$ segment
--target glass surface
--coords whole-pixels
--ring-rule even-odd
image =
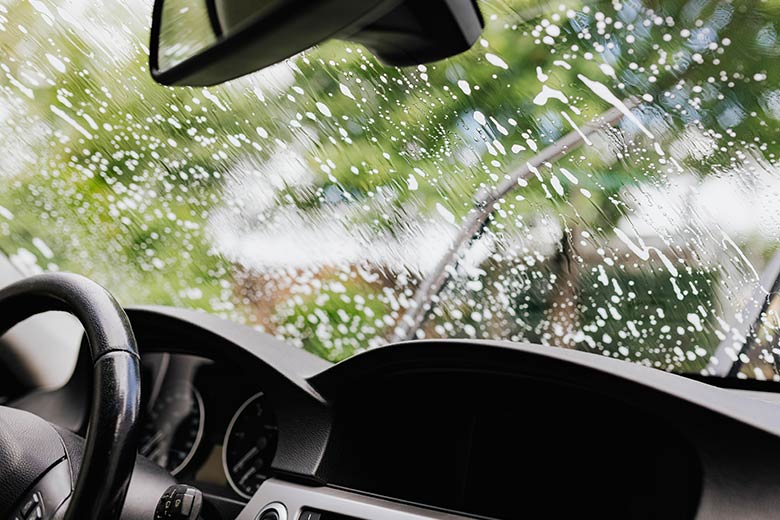
[[[767,306],[759,326],[750,329],[772,284],[780,228],[777,130],[780,117],[780,48],[777,29],[779,1],[481,2],[488,27],[472,51],[440,63],[405,69],[385,68],[359,46],[334,41],[249,77],[210,89],[168,89],[152,83],[146,64],[150,2],[9,0],[0,6],[0,166],[0,247],[26,272],[69,269],[95,278],[127,304],[144,302],[200,308],[246,323],[334,361],[395,339],[442,337],[496,338],[581,349],[669,370],[776,378],[777,303]],[[740,369],[731,368],[745,342],[754,346],[741,354]]]

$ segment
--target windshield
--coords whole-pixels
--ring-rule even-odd
[[[0,247],[25,272],[68,270],[95,278],[126,304],[149,303],[198,308],[249,324],[333,361],[392,340],[450,337],[503,339],[580,349],[674,371],[775,379],[776,322],[771,294],[780,266],[775,254],[780,236],[780,179],[776,164],[780,95],[779,1],[539,2],[516,0],[479,2],[487,24],[483,36],[467,54],[418,68],[386,68],[360,46],[334,41],[248,77],[209,89],[165,88],[152,83],[147,69],[149,1],[5,0],[0,6],[0,172]]]

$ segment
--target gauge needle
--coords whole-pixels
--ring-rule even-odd
[[[150,451],[156,444],[160,440],[163,435],[162,431],[158,431],[151,439],[144,444],[140,451],[143,455],[148,456]]]
[[[240,481],[240,485],[244,485],[248,479],[254,475],[257,471],[256,468],[252,467],[243,476]]]
[[[259,453],[259,449],[255,446],[250,449],[234,466],[233,469],[234,472],[238,472],[244,466],[247,461],[253,457],[258,453]]]

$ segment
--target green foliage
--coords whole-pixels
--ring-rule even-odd
[[[0,145],[5,153],[0,205],[12,218],[0,216],[0,248],[17,258],[31,252],[40,268],[78,271],[100,280],[126,303],[145,302],[198,307],[251,323],[262,301],[241,295],[234,278],[248,270],[286,272],[283,266],[251,265],[217,247],[224,234],[270,229],[269,234],[284,234],[289,213],[314,226],[334,221],[369,246],[406,237],[424,224],[458,223],[475,212],[475,197],[490,192],[541,152],[613,107],[581,78],[599,82],[619,99],[639,106],[633,111],[653,135],[651,140],[627,117],[594,138],[595,146],[575,146],[556,162],[545,164],[501,201],[487,228],[499,245],[473,269],[487,273],[483,287],[501,282],[512,298],[485,300],[496,319],[473,319],[474,296],[462,287],[483,275],[459,274],[435,303],[425,334],[461,335],[469,327],[489,336],[543,341],[546,316],[565,279],[580,302],[595,302],[615,296],[591,281],[593,265],[606,262],[624,284],[635,283],[671,316],[703,305],[710,320],[719,312],[717,290],[703,288],[680,304],[668,295],[672,284],[700,284],[720,276],[695,261],[698,236],[683,244],[659,232],[660,247],[679,265],[680,275],[671,275],[657,255],[647,257],[645,270],[636,269],[637,259],[615,245],[615,227],[633,225],[632,205],[638,190],[673,186],[682,172],[698,177],[725,176],[751,154],[775,161],[780,103],[777,1],[623,2],[619,10],[608,2],[543,4],[522,0],[481,3],[488,23],[482,40],[464,55],[424,67],[401,69],[383,67],[360,46],[332,41],[262,73],[211,89],[170,89],[153,84],[146,69],[146,7],[134,1],[86,6],[79,16],[67,16],[68,3],[46,7],[24,0],[13,0],[4,10],[0,39],[3,67]],[[374,265],[384,283],[361,283],[348,276],[342,293],[325,292],[277,301],[275,294],[261,297],[274,302],[273,332],[329,359],[341,359],[390,335],[424,274],[414,267]],[[589,231],[588,257],[574,258],[583,279],[566,280],[567,274],[550,265],[561,231]],[[702,356],[691,362],[669,357],[669,338],[647,335],[634,342],[630,333],[621,344],[636,358],[686,369],[701,369]],[[715,144],[704,153],[691,149],[674,155],[683,134],[693,128]],[[718,342],[708,327],[687,333],[685,350],[710,349]],[[355,265],[313,265],[313,278],[325,286]],[[623,299],[620,316],[640,322],[652,309]],[[595,321],[591,304],[575,310],[580,325]],[[258,183],[267,190],[252,200],[236,201]],[[545,86],[566,97],[535,100]],[[553,246],[534,242],[546,229]],[[240,223],[227,229],[226,214]]]
[[[324,279],[323,284],[324,289],[316,294],[312,294],[284,306],[279,312],[280,328],[298,331],[302,347],[311,352],[331,361],[340,361],[363,349],[375,336],[388,325],[382,319],[389,314],[389,307],[377,299],[377,288],[362,282],[351,281],[343,283],[337,279]]]

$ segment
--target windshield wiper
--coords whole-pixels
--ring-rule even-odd
[[[759,284],[746,307],[742,312],[743,319],[732,326],[731,333],[717,347],[706,368],[707,374],[724,377],[736,377],[744,364],[743,357],[749,352],[756,342],[758,332],[761,328],[762,322],[771,304],[774,297],[780,290],[780,251],[778,251],[769,262],[759,277]],[[742,344],[737,344],[735,338],[743,338]]]
[[[489,220],[496,210],[496,205],[500,200],[519,186],[518,181],[527,179],[533,175],[538,175],[538,169],[546,163],[553,163],[568,153],[589,142],[589,137],[598,132],[605,126],[612,126],[621,120],[625,115],[623,111],[617,108],[611,108],[589,123],[569,133],[537,154],[509,175],[507,179],[493,190],[481,192],[474,200],[475,209],[466,218],[455,237],[451,245],[429,274],[419,285],[410,307],[395,330],[391,342],[414,339],[416,333],[425,321],[432,299],[440,293],[459,261],[459,254],[464,245],[470,245],[480,238]],[[622,101],[629,111],[638,105],[639,101],[635,97]]]

